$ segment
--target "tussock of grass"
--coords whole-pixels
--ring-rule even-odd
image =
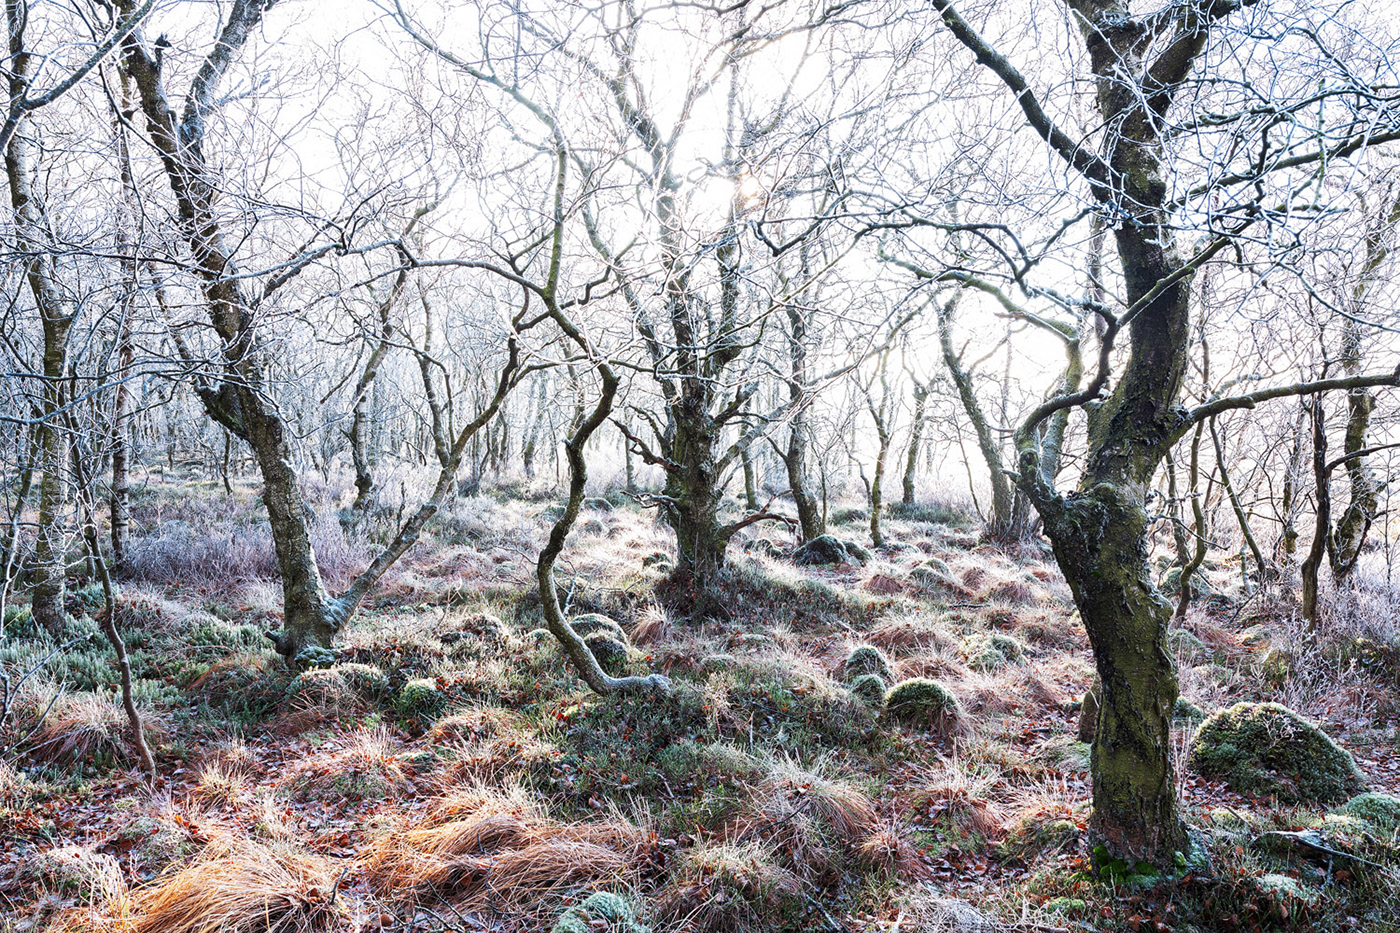
[[[225,841],[211,846],[194,864],[145,890],[136,893],[131,902],[130,933],[330,933],[343,929],[346,919],[336,901],[336,870],[330,863],[304,851],[288,848],[268,848],[249,841]]]
[[[349,736],[344,747],[309,758],[293,767],[288,775],[289,783],[300,792],[312,796],[344,796],[352,799],[382,797],[402,789],[408,778],[405,762],[400,758],[385,729],[380,727],[373,729],[362,729]]]
[[[86,692],[61,695],[43,720],[33,738],[32,753],[42,759],[58,762],[91,762],[105,754],[118,759],[126,758],[128,750],[125,737],[128,726],[127,717],[115,698],[102,694]]]
[[[588,823],[564,824],[548,820],[518,792],[506,794],[486,790],[466,791],[443,800],[429,817],[430,825],[391,834],[373,846],[365,862],[371,882],[383,896],[413,899],[446,898],[466,910],[491,904],[498,910],[521,911],[543,907],[540,901],[580,888],[635,881],[641,866],[655,844],[654,834],[620,819]]]
[[[760,843],[751,842],[737,845],[708,843],[699,845],[682,856],[667,887],[659,894],[656,913],[664,928],[686,929],[701,933],[764,933],[781,927],[784,916],[793,912],[800,902],[804,887],[796,876],[776,863],[772,851]]]

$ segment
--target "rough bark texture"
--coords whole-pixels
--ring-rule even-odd
[[[1148,519],[1139,497],[1106,482],[1067,497],[1042,513],[1060,567],[1064,570],[1090,638],[1101,688],[1091,759],[1094,809],[1090,827],[1094,839],[1117,857],[1139,858],[1158,864],[1168,864],[1174,853],[1187,851],[1185,828],[1177,813],[1170,736],[1171,715],[1178,695],[1177,677],[1164,639],[1172,612],[1170,604],[1158,594],[1150,578],[1145,535]]]
[[[911,430],[902,477],[902,489],[901,504],[906,507],[912,507],[915,503],[917,466],[918,456],[922,444],[928,397],[930,393],[930,384],[913,379],[913,409]]]
[[[59,280],[58,248],[48,240],[49,218],[36,182],[39,171],[39,147],[23,126],[14,133],[5,152],[7,178],[14,214],[16,245],[23,256],[26,279],[40,320],[43,340],[42,380],[38,414],[41,419],[36,438],[40,484],[38,524],[32,573],[31,608],[35,621],[57,638],[64,630],[65,563],[67,531],[65,520],[67,493],[68,437],[60,422],[66,399],[65,387],[69,338],[76,311]],[[11,28],[12,73],[9,81],[12,96],[24,89],[33,58],[24,52],[13,22]]]
[[[826,532],[824,516],[807,483],[808,456],[810,448],[809,412],[804,397],[808,375],[807,357],[808,325],[805,309],[790,303],[786,308],[788,324],[789,369],[787,383],[789,404],[792,408],[789,423],[789,437],[786,452],[782,455],[803,541],[812,541]]]

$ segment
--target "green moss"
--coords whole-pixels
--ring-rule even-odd
[[[628,643],[617,640],[602,632],[587,635],[584,640],[603,669],[609,675],[616,676],[625,672],[630,659],[631,652]]]
[[[977,670],[988,671],[999,669],[1009,663],[1020,663],[1025,655],[1025,647],[1018,639],[1003,633],[992,633],[972,642],[967,651],[967,659],[970,666]]]
[[[1253,879],[1253,884],[1263,898],[1277,907],[1286,906],[1294,909],[1298,905],[1313,906],[1321,900],[1321,893],[1315,888],[1286,875],[1271,873]]]
[[[423,678],[407,681],[394,699],[394,708],[401,715],[408,718],[431,719],[441,713],[445,707],[446,697],[438,688],[436,682],[430,679]]]
[[[625,896],[611,892],[601,891],[592,894],[581,903],[566,910],[559,918],[553,928],[552,933],[649,933],[649,928],[638,922],[632,904]]]
[[[348,687],[361,698],[370,701],[381,699],[389,693],[389,680],[386,674],[376,666],[358,663],[339,664],[334,668],[343,678]]]
[[[1364,779],[1351,756],[1316,726],[1286,708],[1274,703],[1241,703],[1216,713],[1201,725],[1191,749],[1190,762],[1197,772],[1206,777],[1223,780],[1236,791],[1259,796],[1273,795],[1288,803],[1340,801],[1364,788]]]
[[[1331,812],[1335,814],[1359,820],[1365,823],[1380,835],[1389,836],[1400,830],[1400,797],[1380,793],[1368,792],[1357,795]]]
[[[843,667],[843,674],[846,681],[852,684],[859,678],[865,675],[876,675],[887,684],[895,680],[889,661],[879,649],[870,645],[861,645],[852,650],[845,660]]]
[[[588,636],[601,633],[620,643],[627,643],[628,639],[626,634],[618,622],[607,616],[597,613],[588,613],[577,616],[570,620],[569,625],[577,634],[586,639]]]
[[[910,724],[934,726],[940,732],[957,723],[961,718],[961,708],[955,696],[935,680],[916,678],[901,682],[890,689],[885,698],[885,710],[893,719]]]
[[[656,762],[665,776],[671,781],[690,781],[712,786],[721,783],[745,783],[757,781],[769,771],[767,763],[735,746],[723,742],[703,743],[692,740],[685,740],[669,746],[658,754]]]
[[[871,673],[858,676],[850,683],[850,693],[871,708],[878,708],[883,705],[888,687],[888,682],[877,674]]]
[[[1182,697],[1177,698],[1173,711],[1173,720],[1196,723],[1205,720],[1205,712],[1198,706]]]

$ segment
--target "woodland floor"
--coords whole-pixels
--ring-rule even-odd
[[[532,568],[549,502],[506,492],[460,500],[376,593],[341,640],[337,671],[292,679],[261,633],[276,626],[278,599],[255,489],[153,475],[137,494],[131,575],[122,585],[119,617],[152,733],[161,778],[151,789],[132,766],[112,658],[94,623],[100,588],[73,591],[74,642],[56,645],[28,625],[22,603],[8,611],[0,661],[10,674],[40,668],[16,693],[8,739],[38,726],[0,776],[0,931],[182,931],[208,930],[550,930],[562,910],[598,889],[626,894],[651,930],[768,930],[1400,930],[1396,866],[1323,865],[1258,845],[1261,832],[1316,826],[1327,810],[1247,798],[1183,769],[1182,806],[1210,853],[1212,867],[1167,881],[1134,874],[1096,878],[1087,872],[1088,746],[1075,740],[1079,701],[1093,675],[1087,644],[1054,561],[1035,545],[1012,552],[979,543],[967,516],[943,507],[886,522],[888,542],[865,567],[798,568],[777,529],[734,544],[724,598],[730,620],[692,624],[667,615],[664,584],[671,535],[623,496],[583,514],[559,570],[572,613],[604,612],[630,633],[633,671],[664,670],[676,686],[669,698],[599,698],[588,693],[541,626]],[[1277,700],[1318,722],[1353,754],[1374,790],[1400,794],[1400,670],[1393,647],[1370,640],[1368,652],[1305,643],[1281,598],[1241,598],[1238,565],[1212,564],[1214,596],[1199,601],[1173,639],[1185,698],[1206,713],[1240,700]],[[900,725],[858,700],[843,685],[843,660],[859,644],[879,646],[900,678],[931,677],[958,697],[963,716],[946,730]],[[332,512],[316,528],[327,575],[344,580],[369,545],[345,539]],[[912,569],[934,557],[948,565],[944,584],[921,583]],[[993,632],[1014,637],[1020,659],[987,651]],[[862,521],[832,526],[842,538],[869,540]],[[1180,721],[1183,759],[1194,723]],[[1260,883],[1281,874],[1298,889]],[[951,897],[982,912],[963,915]]]

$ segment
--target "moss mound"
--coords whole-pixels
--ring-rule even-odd
[[[408,718],[431,719],[440,714],[446,706],[447,699],[433,679],[422,678],[407,681],[394,699],[394,708],[401,715]]]
[[[889,661],[879,649],[870,645],[861,645],[850,652],[843,665],[843,675],[845,680],[852,684],[861,677],[867,675],[876,675],[887,684],[895,680]]]
[[[615,641],[626,643],[628,639],[625,632],[617,621],[607,616],[597,613],[587,613],[575,617],[569,621],[570,626],[577,634],[586,639],[591,635],[600,634],[606,635]]]
[[[1025,647],[1018,639],[1003,633],[992,633],[984,637],[977,639],[968,646],[967,659],[969,666],[981,671],[990,671],[999,669],[1007,665],[1020,663],[1025,658]]]
[[[1281,705],[1270,703],[1241,703],[1216,713],[1203,723],[1191,748],[1190,763],[1201,776],[1223,780],[1236,791],[1258,796],[1273,795],[1288,803],[1341,801],[1365,788],[1364,778],[1350,755],[1317,727]]]
[[[883,705],[889,682],[883,679],[877,674],[863,674],[851,682],[850,687],[851,694],[871,708],[878,709]]]
[[[592,894],[581,903],[569,908],[560,916],[552,929],[552,933],[650,933],[649,928],[637,921],[631,902],[622,895],[606,891],[600,891]]]
[[[1379,834],[1389,836],[1400,830],[1400,798],[1386,794],[1370,792],[1357,795],[1331,812],[1335,815],[1345,816],[1362,821]]]
[[[922,678],[916,678],[901,682],[890,689],[885,698],[885,711],[895,720],[913,725],[928,726],[940,733],[950,732],[960,724],[962,716],[961,707],[956,698],[949,690],[935,681]]]
[[[632,651],[629,638],[619,623],[610,617],[596,613],[587,613],[570,620],[570,627],[582,637],[606,673],[615,676],[626,670]]]
[[[860,565],[870,561],[871,553],[859,544],[827,534],[816,537],[798,547],[793,554],[794,562],[800,565],[852,564]]]

